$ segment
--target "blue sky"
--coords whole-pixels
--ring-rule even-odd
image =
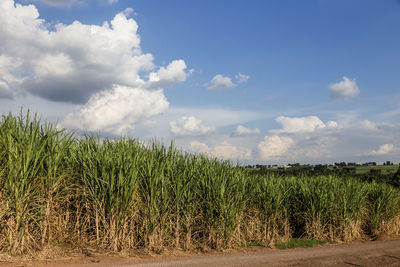
[[[16,112],[23,106],[41,114],[43,118],[78,132],[93,131],[108,137],[127,135],[147,140],[154,137],[165,142],[172,140],[183,149],[247,163],[282,164],[297,162],[304,163],[328,163],[336,161],[400,161],[400,56],[400,2],[395,0],[375,1],[348,0],[282,1],[193,1],[171,0],[167,1],[79,0],[0,0],[0,93],[0,113]]]

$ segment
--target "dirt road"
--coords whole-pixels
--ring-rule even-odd
[[[19,263],[7,264],[7,266],[40,266],[75,267],[96,267],[115,266],[119,267],[142,266],[156,266],[160,267],[175,266],[191,266],[189,267],[201,266],[307,266],[400,266],[400,240],[386,240],[384,241],[378,241],[345,245],[330,245],[313,248],[302,248],[283,250],[279,250],[263,248],[255,249],[239,252],[220,254],[212,254],[196,256],[164,257],[150,257],[130,259],[113,258],[109,257],[97,258],[88,258],[79,260],[51,262]]]

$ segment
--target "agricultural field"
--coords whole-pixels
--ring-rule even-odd
[[[252,243],[271,246],[293,238],[300,238],[340,242],[400,233],[400,189],[386,183],[361,181],[350,177],[338,177],[334,175],[301,176],[259,175],[251,173],[241,166],[199,154],[191,154],[157,142],[144,143],[132,138],[109,140],[90,135],[82,137],[57,129],[54,125],[43,122],[28,113],[15,116],[11,114],[3,117],[0,123],[0,251],[16,254],[41,249],[49,245],[66,244],[95,247],[110,251],[144,250],[149,253],[162,253],[169,250],[180,249],[192,251],[233,248]]]
[[[364,174],[370,172],[372,171],[370,170],[376,170],[381,171],[382,174],[388,174],[396,172],[399,168],[399,165],[397,164],[393,165],[386,165],[368,166],[356,166],[356,174]]]

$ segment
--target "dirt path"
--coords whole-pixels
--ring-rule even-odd
[[[116,266],[120,267],[139,266],[191,266],[189,267],[201,266],[308,266],[400,266],[400,240],[394,240],[378,241],[345,245],[330,245],[313,248],[302,248],[283,250],[278,250],[261,248],[231,253],[173,257],[149,257],[129,259],[124,259],[112,257],[87,258],[76,260],[51,262],[11,263],[5,265],[18,267],[29,266],[84,267],[97,267]]]

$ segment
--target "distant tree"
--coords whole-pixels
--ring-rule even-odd
[[[399,168],[395,174],[393,176],[392,183],[391,181],[392,185],[394,185],[396,187],[400,187],[400,166]]]
[[[317,164],[319,165],[315,165],[314,169],[314,173],[317,175],[320,174],[324,174],[328,172],[328,166],[326,165]]]

